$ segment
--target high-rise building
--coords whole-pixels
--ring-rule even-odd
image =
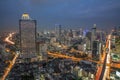
[[[101,56],[102,50],[102,46],[100,42],[98,41],[93,41],[92,52],[92,59],[95,60],[99,60]]]
[[[96,25],[95,23],[92,29],[92,41],[96,40]]]
[[[55,27],[56,38],[57,38],[59,43],[61,43],[61,35],[62,37],[61,33],[62,35],[61,26],[62,25],[56,24]]]
[[[94,43],[92,42],[96,40],[96,24],[94,24],[91,32],[91,50],[94,50],[92,48],[93,44]]]
[[[32,20],[29,16],[29,14],[25,13],[21,16],[23,17],[19,20],[19,24],[20,38],[20,49],[21,53],[20,57],[23,58],[31,58],[36,57],[36,20]]]

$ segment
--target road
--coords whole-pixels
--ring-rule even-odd
[[[5,39],[4,41],[10,44],[16,44],[14,42],[9,39],[13,37],[12,36],[14,35],[14,33],[10,33]]]
[[[19,53],[17,52],[12,60],[11,62],[10,60],[10,63],[8,67],[6,69],[4,73],[4,75],[3,75],[1,80],[5,80],[8,74],[12,68],[15,63],[16,60],[19,55]]]
[[[101,63],[102,63],[99,67],[98,65],[98,69],[96,75],[95,80],[102,80],[105,69],[106,60],[107,54],[106,56],[106,51],[103,52],[103,57],[101,59]],[[106,48],[108,48],[109,44],[109,35],[106,42]]]
[[[86,60],[91,62],[100,63],[99,61],[95,61],[90,59],[84,58],[77,58],[73,56],[69,56],[61,54],[62,53],[50,52],[48,50],[47,54],[50,56],[52,56],[56,58],[63,58],[70,59],[74,61],[79,62],[81,60]]]
[[[71,59],[74,61],[78,61],[82,60],[82,58],[78,58],[71,56],[64,55],[60,53],[50,52],[48,50],[48,55],[58,58],[62,58]]]
[[[111,41],[111,35],[108,35],[108,41],[109,45],[108,46],[108,51],[106,59],[106,64],[104,72],[104,75],[102,80],[103,80],[109,79],[109,75],[110,71],[109,73],[110,69],[110,53],[111,47],[110,49],[111,43],[110,39]]]
[[[10,63],[7,68],[6,68],[2,77],[0,80],[5,80],[8,74],[12,68],[15,63],[16,60],[19,55],[19,52],[14,52],[15,56],[14,57],[10,62],[9,60]],[[14,33],[10,33],[5,39],[5,43],[6,42],[9,44],[13,44],[11,45],[16,44],[14,42],[10,40],[13,36]]]
[[[110,66],[114,68],[120,68],[120,63],[111,63]],[[109,65],[108,63],[107,65]]]

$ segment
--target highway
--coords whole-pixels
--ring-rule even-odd
[[[79,61],[83,59],[81,58],[77,58],[72,56],[62,55],[64,54],[50,52],[48,50],[48,55],[58,58],[62,58],[71,59],[74,61]]]
[[[61,58],[70,59],[74,61],[79,62],[81,60],[85,60],[96,63],[101,63],[99,61],[95,61],[87,58],[77,58],[73,56],[70,56],[64,55],[60,53],[53,52],[47,51],[47,54],[50,56],[57,58]]]
[[[12,38],[12,37],[14,33],[10,33],[5,39],[4,41],[10,44],[16,44],[14,42],[9,39]]]
[[[3,75],[1,80],[5,80],[8,74],[12,68],[15,63],[16,60],[19,55],[19,53],[17,52],[12,60],[12,62],[11,60],[9,65],[5,70],[4,75]]]
[[[19,55],[19,52],[17,51],[13,53],[15,54],[15,55],[11,61],[8,62],[10,62],[7,68],[6,68],[2,77],[0,80],[5,80],[8,74],[12,68],[15,63],[16,60]],[[11,45],[16,44],[14,42],[10,40],[13,36],[14,33],[10,33],[5,39],[5,43],[6,42],[9,44],[13,44]]]
[[[111,35],[109,35],[108,39],[109,39],[108,52],[106,61],[106,65],[104,75],[103,80],[110,79],[110,68],[120,68],[120,63],[117,63],[111,62],[111,55],[110,57],[111,49]]]
[[[108,64],[108,63],[110,60],[109,61],[110,57],[108,60],[108,52],[107,54],[105,49],[104,54],[104,55],[101,60],[102,65],[98,67],[98,70],[97,71],[95,80],[107,80],[105,79],[104,78],[106,71],[106,64]],[[111,35],[108,35],[108,37],[106,43],[106,49],[109,48],[110,50],[110,42],[109,41],[111,37]]]
[[[102,75],[104,72],[105,62],[106,64],[106,53],[104,53],[105,55],[102,57],[101,62],[99,67],[98,65],[97,71],[95,76],[95,80],[102,80],[103,75]]]
[[[111,35],[109,35],[108,38],[109,43],[108,48],[108,50],[106,62],[105,72],[104,73],[103,80],[109,79],[109,75],[110,71],[109,73],[110,69],[110,53],[111,47],[110,49],[111,43],[110,38],[111,40]]]

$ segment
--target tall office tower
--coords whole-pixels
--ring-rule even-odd
[[[57,38],[59,43],[61,43],[61,35],[62,37],[61,25],[57,24],[56,23],[55,28],[56,38]]]
[[[98,42],[100,41],[93,41],[92,50],[92,59],[95,60],[99,60],[100,59],[101,49],[101,43]]]
[[[94,40],[95,42],[96,38],[96,24],[94,24],[92,30],[91,34],[92,32],[91,39],[91,48],[92,50],[93,42]]]
[[[86,48],[87,50],[91,50],[91,32],[89,30],[86,34],[86,40],[87,38],[86,44]]]
[[[95,23],[92,29],[92,39],[93,41],[96,40],[96,25]]]
[[[36,57],[36,20],[32,20],[29,16],[29,14],[25,13],[21,16],[23,17],[19,20],[19,24],[20,38],[20,44],[21,56],[20,54],[21,58],[26,58],[24,59],[29,58],[30,59]]]

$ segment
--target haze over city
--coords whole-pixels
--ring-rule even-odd
[[[18,21],[23,13],[29,13],[31,17],[32,18],[37,20],[37,24],[38,30],[49,29],[53,29],[55,25],[56,24],[60,24],[65,28],[78,28],[80,27],[85,28],[89,28],[89,29],[94,25],[92,24],[97,24],[97,27],[101,29],[111,28],[116,26],[120,25],[120,15],[119,17],[120,11],[120,0],[82,0],[0,0],[0,25],[1,31],[16,30],[18,29]]]

